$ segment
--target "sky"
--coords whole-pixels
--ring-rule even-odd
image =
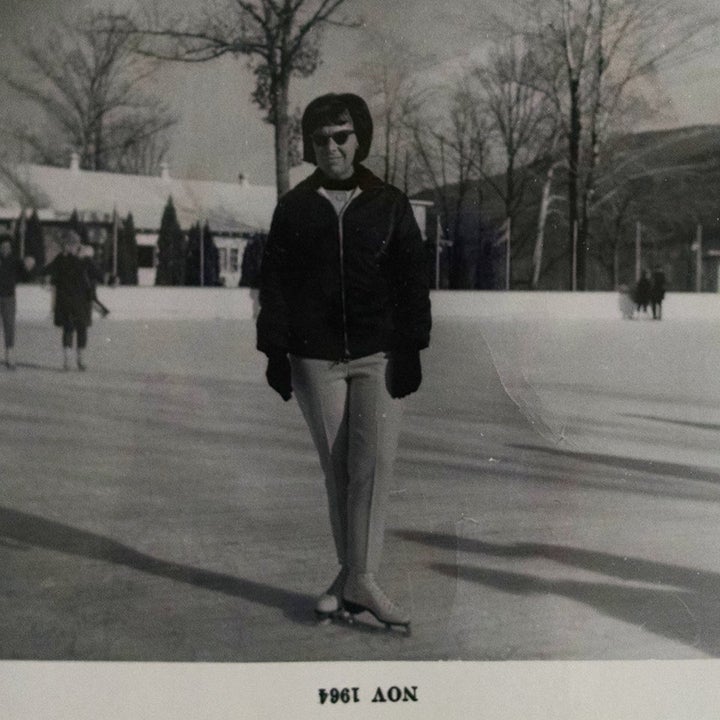
[[[172,176],[234,181],[241,172],[253,184],[274,184],[274,169],[272,128],[261,120],[261,112],[250,100],[254,80],[244,58],[223,58],[200,64],[171,64],[164,69],[162,88],[180,121],[173,132],[169,163]],[[356,69],[368,55],[368,35],[395,38],[420,55],[433,57],[432,78],[450,77],[454,69],[481,53],[491,35],[491,11],[499,6],[491,0],[395,0],[347,0],[345,14],[364,20],[364,31],[334,28],[327,31],[323,42],[323,64],[311,78],[295,80],[291,93],[291,105],[303,107],[311,98],[329,91],[364,91]],[[668,102],[653,122],[657,128],[720,122],[720,43],[702,56],[664,73],[660,77]],[[0,59],[11,66],[17,62],[13,46],[32,30],[53,29],[55,16],[88,7],[108,9],[108,0],[0,0],[3,22],[0,32]],[[111,7],[121,10],[133,6],[135,0],[113,0]],[[717,0],[691,0],[709,10],[717,9]],[[175,0],[175,5],[196,8],[202,0]],[[5,114],[13,103],[5,102]]]

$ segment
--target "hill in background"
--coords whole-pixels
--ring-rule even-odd
[[[605,144],[600,162],[587,256],[588,289],[608,290],[622,283],[633,283],[635,275],[635,247],[638,222],[642,241],[642,265],[649,267],[659,263],[665,268],[670,287],[677,290],[690,290],[695,288],[696,254],[694,248],[698,225],[702,226],[704,258],[703,289],[717,290],[720,243],[720,125],[703,125],[666,130],[639,132],[616,137]],[[459,246],[446,253],[443,277],[447,280],[452,274],[452,253],[465,259],[464,283],[468,287],[505,287],[505,255],[503,238],[504,206],[490,182],[483,182],[467,191],[462,203]],[[528,181],[520,212],[514,220],[512,236],[512,288],[529,288],[542,188],[548,162],[537,167],[527,168]],[[568,230],[564,206],[566,174],[560,169],[554,177],[553,192],[557,196],[546,226],[540,289],[567,289],[569,274]],[[424,190],[415,197],[435,200],[433,190]],[[457,187],[447,188],[449,197],[457,198]]]

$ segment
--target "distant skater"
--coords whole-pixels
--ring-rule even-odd
[[[266,380],[287,401],[294,392],[316,446],[324,476],[339,573],[327,590],[318,599],[315,610],[319,617],[350,616],[367,610],[386,626],[409,627],[410,615],[383,592],[377,582],[384,537],[385,517],[391,487],[403,398],[419,389],[422,377],[420,351],[429,345],[431,322],[428,284],[421,235],[408,199],[400,190],[382,181],[360,163],[369,155],[373,125],[366,103],[354,94],[319,96],[308,105],[301,120],[304,159],[318,167],[313,174],[278,200],[262,259],[260,313],[257,322],[257,348],[268,356]]]
[[[17,305],[16,300],[16,286],[18,281],[27,281],[34,266],[35,260],[31,257],[21,260],[13,254],[11,235],[6,234],[0,234],[0,314],[2,321],[5,351],[4,362],[6,367],[11,370],[16,368],[14,353]]]
[[[623,319],[633,319],[634,315],[635,307],[630,288],[626,285],[620,285],[618,289],[619,294],[618,299],[619,308]]]
[[[62,328],[63,369],[69,370],[73,342],[75,339],[77,369],[83,372],[86,368],[83,355],[88,339],[88,328],[91,324],[92,296],[92,288],[83,263],[78,256],[80,245],[80,237],[76,232],[69,230],[62,245],[62,251],[41,271],[43,275],[50,275],[55,291],[54,311],[53,316],[55,326]]]
[[[639,279],[635,287],[634,296],[636,307],[638,312],[642,311],[647,314],[648,306],[650,302],[651,282],[648,270],[643,270]]]
[[[665,275],[660,265],[656,265],[653,272],[650,293],[650,297],[653,319],[662,320],[662,303],[664,299],[666,290],[665,286],[666,282]]]

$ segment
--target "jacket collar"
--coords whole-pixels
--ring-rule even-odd
[[[363,165],[358,165],[356,169],[356,175],[358,182],[358,186],[361,191],[382,187],[384,185],[383,181]],[[321,187],[322,175],[320,170],[316,169],[310,176],[299,183],[296,187],[316,191]]]

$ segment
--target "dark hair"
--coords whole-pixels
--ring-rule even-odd
[[[13,239],[12,235],[6,232],[1,232],[0,235],[0,244],[6,242],[13,244]]]
[[[363,99],[353,93],[346,93],[340,94],[330,93],[319,97],[310,102],[304,111],[301,122],[303,141],[303,160],[310,163],[316,164],[315,152],[311,136],[313,132],[319,128],[328,125],[343,124],[351,120],[358,143],[358,148],[354,159],[355,163],[361,162],[368,156],[372,140],[373,128],[373,122],[367,105]]]

